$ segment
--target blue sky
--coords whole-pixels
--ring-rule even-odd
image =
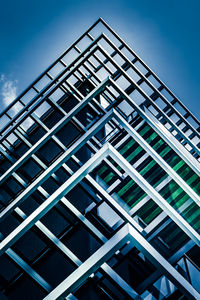
[[[200,73],[200,20],[199,16],[200,6],[200,0],[167,0],[163,1],[157,0],[118,0],[114,1],[106,0],[97,1],[93,0],[36,0],[32,1],[19,0],[1,1],[0,6],[0,104],[1,110],[24,89],[84,31],[100,16],[105,19],[140,56],[197,117],[200,118],[200,107],[199,103],[200,95],[199,83]]]

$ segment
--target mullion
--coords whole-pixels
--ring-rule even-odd
[[[112,177],[115,177],[115,174],[113,172],[109,172],[106,177],[103,178],[104,181],[109,185],[111,185],[115,180],[116,182],[116,179]]]
[[[67,82],[67,79],[66,82],[70,87],[71,88],[72,88],[75,93],[74,97],[79,101],[83,99],[84,99],[85,96],[78,90],[77,91],[76,87]],[[88,104],[91,109],[94,110],[98,115],[98,112],[94,106],[90,101]],[[76,95],[79,95],[80,99],[78,99]],[[95,87],[95,85],[93,85],[93,90]],[[99,108],[102,108],[100,107],[102,106],[98,105]],[[100,79],[99,81],[101,82]],[[95,107],[97,104],[96,102],[96,104]]]
[[[138,144],[138,146],[135,150],[135,151],[129,154],[126,159],[129,163],[130,161],[130,164],[134,165],[134,163],[135,163],[146,153],[144,149],[140,146]]]
[[[140,188],[138,187],[140,186],[136,186],[135,190],[133,191],[129,191],[125,192],[122,199],[128,204],[130,208],[131,208],[138,204],[145,196],[145,195],[144,191]]]
[[[144,206],[134,213],[134,215],[138,215],[146,224],[148,224],[162,211],[160,207],[151,199],[149,199],[145,205],[144,203]]]
[[[90,212],[86,214],[88,220],[95,226],[100,229],[100,230],[103,234],[108,239],[111,237],[114,232],[114,230],[110,227],[108,225],[103,219],[98,216],[96,212],[98,208],[96,205]]]
[[[193,203],[185,209],[182,213],[182,216],[196,229],[199,233],[200,231],[200,227],[199,229],[200,221],[200,211],[199,207],[196,206],[195,203]]]
[[[10,161],[11,161],[11,159],[14,164],[20,157],[20,156],[15,150],[19,148],[22,145],[24,145],[23,140],[22,142],[19,138],[17,141],[17,145],[15,146],[9,144],[11,143],[8,143],[5,139],[2,144],[5,149],[6,150],[1,149],[1,153],[8,159],[8,156]]]
[[[94,76],[95,79],[100,83],[101,83],[101,81],[97,75],[96,76],[95,72],[92,71],[88,66],[84,65],[85,68],[89,71],[92,76]],[[113,95],[113,94],[107,86],[105,89],[108,90],[111,95]],[[115,96],[114,97],[115,99]]]
[[[172,249],[172,250],[176,250],[177,246],[183,244],[183,242],[189,241],[187,240],[189,239],[187,236],[175,223],[170,223],[164,230],[164,232],[162,231],[160,234],[161,236],[164,240]],[[163,233],[165,232],[165,236],[163,238]]]
[[[168,175],[155,161],[151,160],[151,161],[146,167],[147,170],[145,170],[145,168],[138,172],[154,187],[158,186],[160,183],[168,177]],[[139,170],[137,169],[136,169],[137,171]],[[150,169],[148,168],[151,167]]]
[[[170,223],[167,227],[165,227],[163,231],[161,231],[160,235],[159,233],[159,237],[161,234],[162,239],[164,239],[164,241],[168,244],[173,238],[177,236],[177,234],[181,233],[182,232],[180,228],[174,223]],[[175,226],[175,230],[173,227]],[[164,237],[163,235],[164,233]],[[172,229],[173,228],[173,231]]]
[[[133,158],[139,154],[142,150],[141,146],[136,142],[135,141],[133,138],[132,141],[131,141],[126,144],[126,141],[125,144],[123,148],[124,149],[118,150],[120,153],[121,154],[129,161],[133,160]]]
[[[144,197],[145,193],[133,180],[127,177],[124,184],[124,181],[113,190],[113,192],[116,192],[122,199],[125,203],[126,202],[131,208],[133,204],[132,201],[131,200],[134,200],[134,205],[135,205]],[[135,198],[136,196],[137,200],[135,202]],[[130,198],[127,200],[125,199]],[[130,203],[129,203],[130,201],[132,202]]]
[[[111,165],[105,165],[104,167],[103,165],[99,171],[97,171],[97,173],[107,184],[112,185],[112,183],[116,181],[119,177],[119,173],[118,175],[115,171],[115,169],[113,169]],[[121,180],[121,177],[120,178]]]
[[[195,176],[196,179],[192,182],[191,186],[194,190],[196,193],[200,194],[199,179],[199,178]]]
[[[163,198],[171,205],[176,209],[176,205],[178,205],[178,207],[184,203],[189,199],[189,197],[182,189],[182,188],[177,185],[172,179],[171,181],[164,186],[165,187],[161,189],[160,193]],[[179,202],[179,206],[177,201],[180,197],[180,191],[182,195],[183,195],[181,199],[180,199],[182,203]],[[171,203],[174,202],[174,205]]]
[[[130,149],[135,143],[134,139],[130,138],[128,138],[128,142],[126,139],[125,143],[121,144],[123,145],[118,146],[119,143],[122,138],[121,136],[120,139],[116,146],[117,146],[119,152],[124,156],[124,155],[128,149]],[[126,138],[127,134],[128,133],[124,132],[125,134],[124,133],[124,138]]]
[[[144,120],[139,114],[135,114],[137,115],[130,121],[130,125],[134,128],[136,129],[139,125],[140,127],[137,129],[138,133],[141,127],[142,129],[143,124],[141,123],[145,121]]]
[[[114,146],[115,148],[115,146],[120,144],[119,149],[122,148],[123,144],[121,146],[121,143],[125,140],[127,140],[127,133],[123,128],[118,132],[119,133],[115,135],[108,141]]]
[[[135,182],[129,178],[127,177],[124,183],[123,181],[120,186],[119,185],[115,191],[121,198],[125,193],[125,192],[129,191],[129,189],[135,185]]]

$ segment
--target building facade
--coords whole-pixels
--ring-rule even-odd
[[[5,110],[0,116],[1,133],[0,158],[0,299],[147,299],[200,299],[200,158],[200,123],[165,85],[118,35],[109,26],[104,20],[99,19],[15,100]]]

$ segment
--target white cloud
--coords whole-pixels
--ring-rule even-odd
[[[0,81],[2,81],[3,82],[1,90],[1,94],[4,106],[6,107],[7,106],[17,97],[17,80],[8,80],[6,79],[4,74],[1,74]]]
[[[17,85],[18,81],[9,79],[7,77],[5,74],[0,74],[0,86],[1,84],[0,93],[1,98],[2,96],[1,104],[5,107],[12,103],[13,101],[17,96]],[[14,117],[18,112],[22,110],[23,106],[18,100],[9,110],[9,115],[12,117]],[[25,131],[34,123],[32,119],[29,117],[25,119],[25,120],[21,125],[22,127]]]
[[[0,73],[0,92],[1,104],[4,108],[8,106],[9,104],[13,102],[13,101],[17,96],[17,80],[14,80],[8,79],[6,75],[2,73],[1,75]],[[18,101],[10,110],[10,115],[13,117],[18,112],[21,110],[21,105]]]
[[[4,81],[5,79],[5,74],[1,74],[0,77],[0,82]]]

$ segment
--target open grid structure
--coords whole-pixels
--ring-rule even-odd
[[[180,101],[121,38],[100,18],[16,99],[0,115],[1,132],[0,143],[0,291],[0,299],[195,299],[200,299],[200,180],[200,123]]]

